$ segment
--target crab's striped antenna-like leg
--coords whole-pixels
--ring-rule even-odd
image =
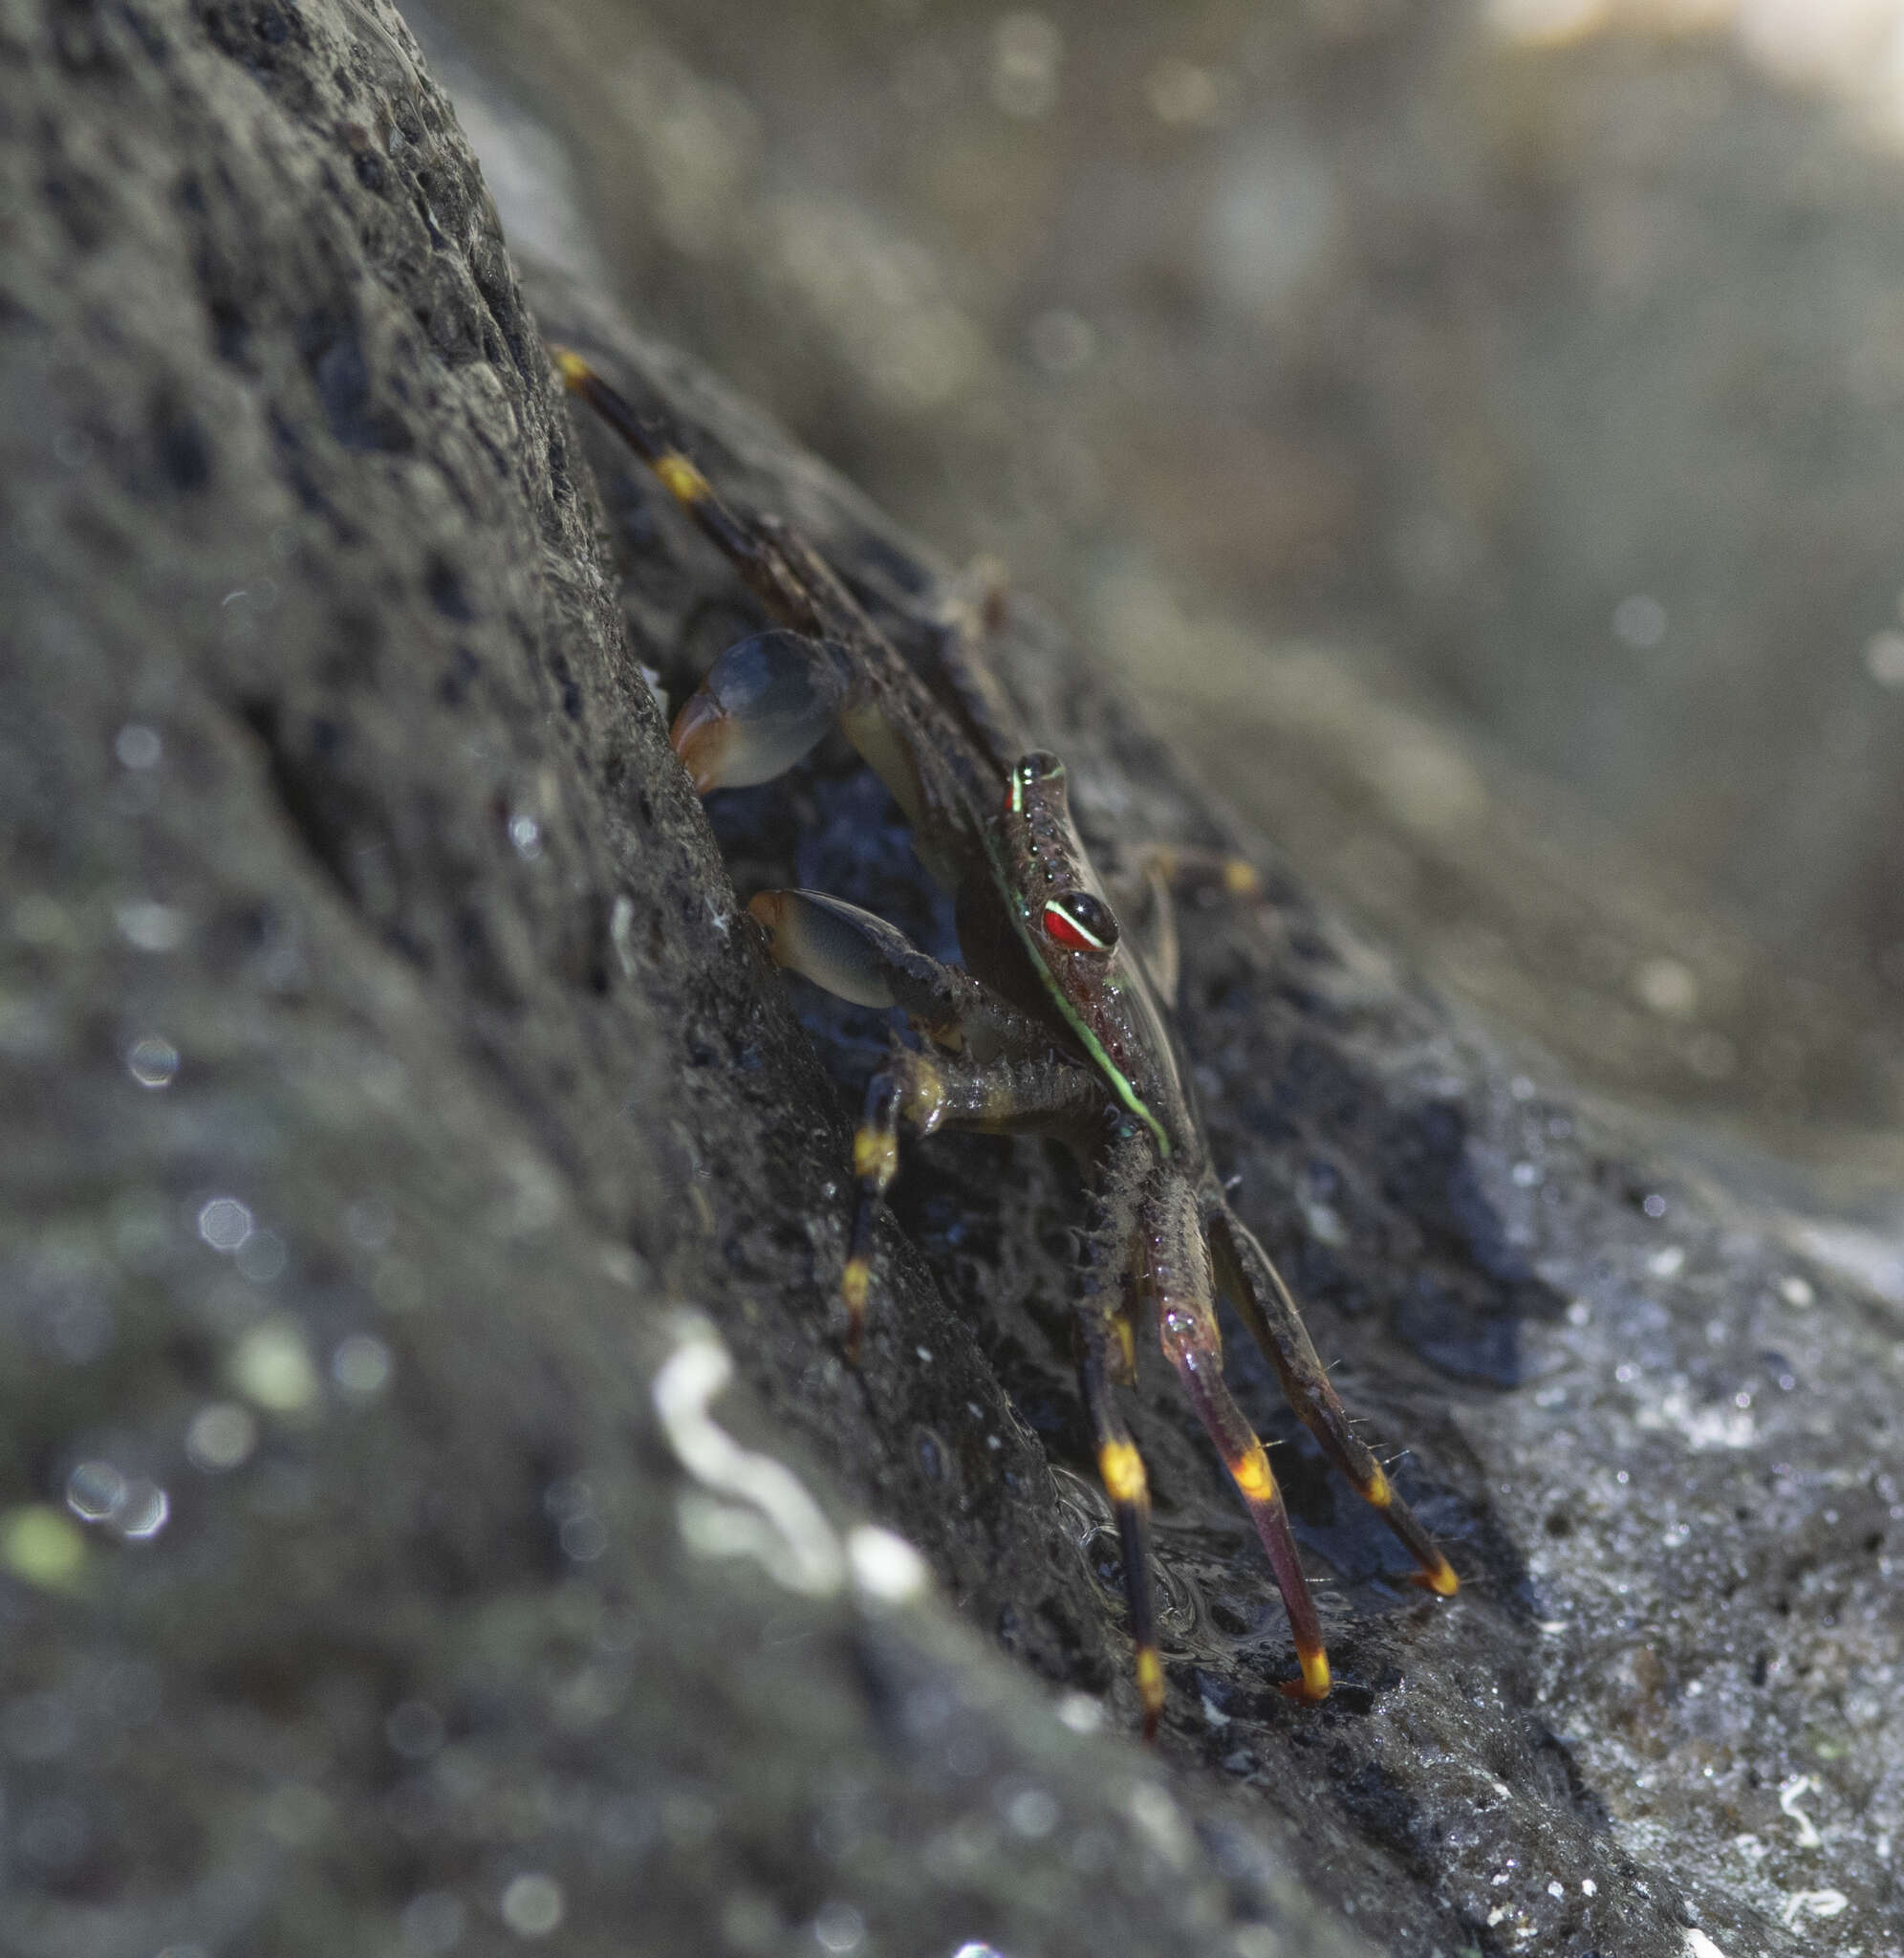
[[[1280,1378],[1287,1401],[1338,1468],[1378,1512],[1419,1567],[1414,1580],[1444,1598],[1459,1590],[1459,1577],[1441,1551],[1400,1496],[1370,1448],[1353,1430],[1349,1416],[1328,1378],[1286,1285],[1266,1252],[1219,1194],[1204,1199],[1210,1243],[1223,1289]]]
[[[767,929],[773,958],[836,995],[869,1007],[900,1007],[935,1048],[930,1054],[897,1045],[869,1081],[853,1151],[857,1198],[840,1287],[848,1316],[847,1357],[855,1361],[861,1340],[876,1219],[899,1165],[901,1129],[920,1139],[946,1126],[1003,1132],[1036,1131],[1077,1140],[1101,1127],[1108,1097],[1097,1072],[1057,1053],[1048,1030],[965,972],[930,958],[893,925],[844,902],[811,891],[770,889],[750,900],[749,911]]]
[[[1249,1512],[1286,1606],[1301,1672],[1300,1680],[1285,1688],[1296,1697],[1318,1702],[1330,1692],[1331,1675],[1316,1610],[1290,1529],[1284,1501],[1264,1445],[1230,1394],[1222,1376],[1222,1350],[1215,1312],[1215,1290],[1203,1222],[1193,1187],[1179,1177],[1159,1177],[1142,1210],[1139,1226],[1143,1247],[1140,1282],[1157,1303],[1160,1342]]]

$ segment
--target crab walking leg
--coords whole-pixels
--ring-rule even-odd
[[[817,613],[807,580],[815,566],[794,564],[794,548],[766,527],[729,507],[682,450],[662,420],[646,415],[594,369],[583,356],[568,348],[551,347],[551,359],[567,390],[580,397],[655,474],[708,537],[737,568],[751,587],[796,629],[824,632],[827,623]]]
[[[1160,1341],[1251,1516],[1286,1606],[1301,1670],[1300,1684],[1289,1688],[1299,1697],[1316,1702],[1330,1692],[1331,1676],[1317,1614],[1266,1448],[1230,1394],[1222,1377],[1222,1352],[1215,1314],[1215,1294],[1201,1220],[1191,1186],[1179,1179],[1164,1179],[1145,1206],[1141,1219],[1144,1285],[1157,1301]]]
[[[1143,1460],[1114,1400],[1110,1377],[1115,1336],[1100,1324],[1081,1321],[1080,1385],[1092,1423],[1099,1474],[1117,1527],[1144,1740],[1154,1739],[1164,1698],[1164,1679],[1157,1639],[1155,1605],[1148,1569],[1150,1503]]]
[[[1117,1526],[1144,1739],[1153,1740],[1164,1699],[1164,1678],[1157,1640],[1156,1611],[1149,1575],[1149,1494],[1144,1464],[1114,1398],[1114,1387],[1136,1381],[1135,1346],[1125,1281],[1136,1220],[1156,1163],[1146,1131],[1128,1123],[1114,1136],[1093,1182],[1091,1222],[1084,1243],[1081,1285],[1074,1305],[1080,1386],[1092,1424],[1098,1471]]]
[[[1209,1205],[1210,1240],[1222,1285],[1263,1352],[1276,1368],[1288,1403],[1362,1497],[1376,1509],[1420,1568],[1415,1580],[1442,1597],[1455,1595],[1460,1581],[1448,1560],[1399,1495],[1371,1450],[1352,1428],[1348,1413],[1331,1386],[1286,1285],[1256,1239],[1220,1199]]]
[[[853,1139],[857,1198],[840,1292],[849,1316],[848,1359],[856,1362],[869,1287],[874,1235],[886,1192],[898,1171],[900,1126],[921,1139],[947,1125],[996,1132],[1035,1131],[1075,1138],[1102,1122],[1106,1104],[1104,1086],[1093,1071],[1052,1055],[1026,1060],[978,1060],[897,1047],[868,1083],[860,1123]]]
[[[765,780],[807,751],[826,729],[828,707],[852,744],[898,800],[914,830],[915,849],[936,879],[952,888],[963,881],[965,854],[945,832],[969,827],[968,808],[984,800],[989,786],[976,779],[977,759],[963,744],[931,740],[938,714],[930,694],[817,553],[786,526],[727,502],[687,456],[660,419],[644,415],[573,351],[557,348],[551,355],[567,390],[583,399],[646,466],[790,634],[764,635],[732,651],[676,720],[672,742],[701,789]]]

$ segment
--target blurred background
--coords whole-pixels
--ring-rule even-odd
[[[1838,1216],[1820,1235],[1904,1300],[1904,0],[1061,0],[1028,9],[940,0],[438,0],[417,24],[463,109],[512,232],[595,264],[656,329],[710,362],[947,555],[989,554],[1098,644],[1214,791],[1414,966],[1612,1099],[1640,1105],[1760,1194]]]

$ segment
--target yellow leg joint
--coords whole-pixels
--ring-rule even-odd
[[[1455,1595],[1459,1588],[1459,1577],[1446,1558],[1442,1557],[1439,1561],[1438,1569],[1424,1575],[1427,1586],[1439,1596],[1449,1597]]]
[[[856,1179],[875,1181],[882,1190],[892,1180],[898,1168],[898,1147],[894,1136],[862,1126],[855,1133],[854,1142],[854,1168]]]
[[[1302,1697],[1311,1701],[1319,1701],[1329,1696],[1331,1685],[1331,1674],[1326,1652],[1320,1647],[1298,1652],[1302,1674]]]
[[[1240,900],[1259,898],[1264,891],[1260,875],[1250,863],[1241,858],[1225,859],[1222,868],[1222,880],[1225,890],[1232,897]]]
[[[851,1314],[856,1317],[863,1314],[870,1286],[870,1263],[863,1255],[848,1258],[842,1272],[840,1290],[842,1298]]]
[[[1388,1509],[1393,1499],[1393,1488],[1386,1474],[1377,1467],[1373,1472],[1372,1478],[1361,1491],[1367,1501],[1377,1509]]]
[[[561,347],[552,347],[550,351],[553,364],[566,388],[578,391],[594,378],[593,370],[582,357],[569,349]]]
[[[1099,1453],[1100,1475],[1107,1492],[1114,1502],[1138,1506],[1147,1501],[1147,1480],[1141,1458],[1136,1447],[1129,1442],[1112,1442],[1104,1445]]]
[[[669,452],[658,457],[652,466],[657,476],[681,504],[690,507],[707,498],[712,493],[708,482],[695,465],[679,452]]]
[[[1259,1443],[1251,1452],[1241,1459],[1232,1468],[1233,1479],[1245,1498],[1254,1502],[1266,1502],[1275,1499],[1278,1488],[1263,1446]]]
[[[1154,1728],[1164,1700],[1164,1680],[1159,1654],[1155,1646],[1139,1645],[1136,1651],[1136,1676],[1147,1731]]]

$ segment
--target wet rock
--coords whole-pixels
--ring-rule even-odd
[[[1378,1527],[1323,1469],[1238,1333],[1229,1370],[1284,1467],[1343,1685],[1321,1710],[1287,1703],[1283,1620],[1217,1467],[1155,1368],[1136,1409],[1157,1492],[1170,1700],[1158,1756],[1135,1748],[1114,1570],[1071,1381],[1065,1312],[1077,1179],[1040,1143],[964,1138],[921,1152],[884,1236],[865,1367],[841,1364],[835,1306],[850,1090],[879,1034],[769,969],[734,893],[802,869],[930,934],[946,921],[848,756],[702,815],[668,754],[647,666],[675,687],[753,618],[726,569],[551,391],[538,330],[457,124],[394,13],[351,6],[15,10],[0,23],[0,134],[13,218],[0,306],[5,577],[4,1252],[0,1723],[11,1868],[0,1940],[16,1951],[790,1950],[1681,1952],[1692,1924],[1731,1958],[1813,1938],[1895,1949],[1899,1817],[1898,1325],[1886,1309],[1801,1263],[1771,1218],[1643,1159],[1488,1037],[1420,996],[1214,815],[1056,626],[1020,603],[998,651],[1033,726],[1070,759],[1093,836],[1240,843],[1270,873],[1264,902],[1189,904],[1184,1027],[1240,1208],[1303,1286],[1317,1339],[1467,1580],[1447,1606],[1409,1588]],[[539,275],[536,311],[674,415],[719,481],[806,526],[904,636],[930,556],[589,289]]]

